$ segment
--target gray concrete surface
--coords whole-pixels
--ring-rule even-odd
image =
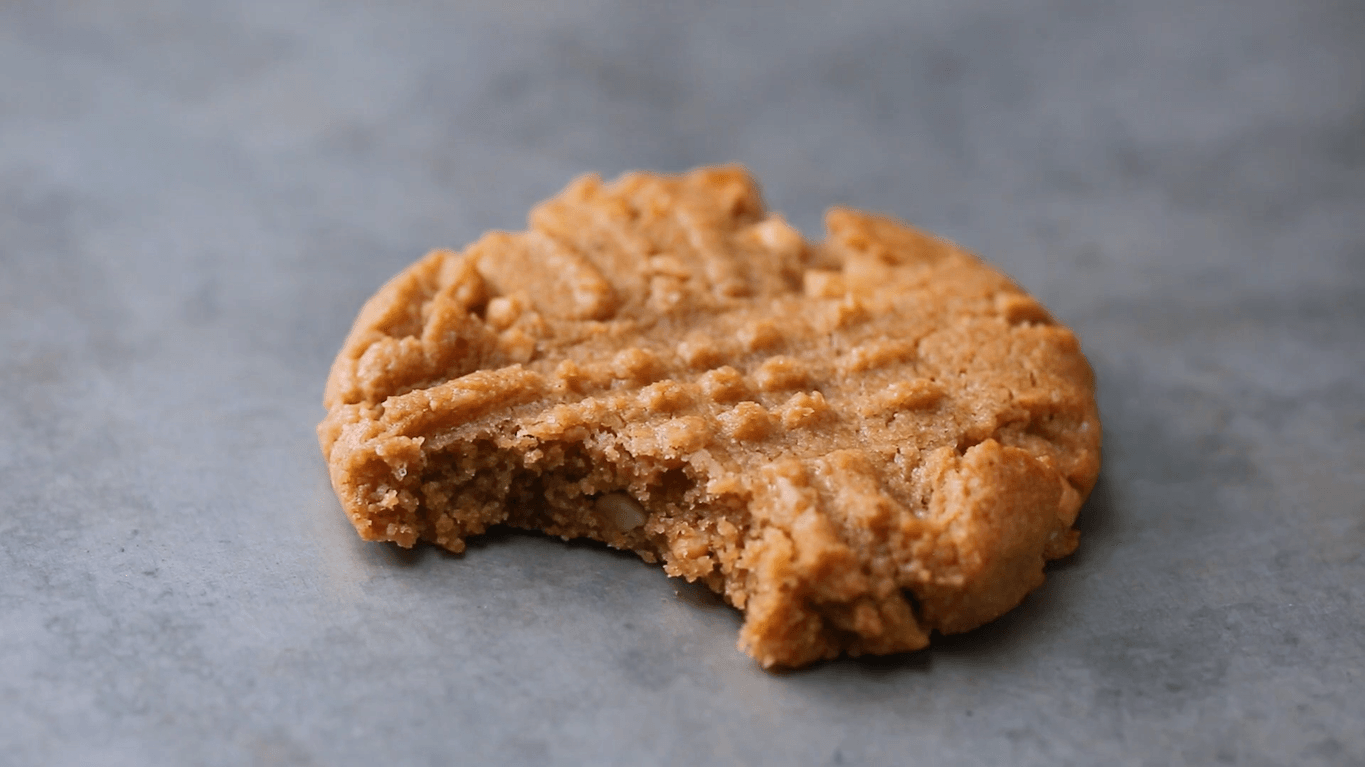
[[[932,2],[740,4],[252,0],[234,3],[9,1],[0,14],[0,763],[17,765],[442,764],[1365,764],[1365,8],[1360,2]],[[1077,329],[1098,373],[1106,439],[1104,475],[1081,520],[1082,548],[1016,611],[991,626],[901,659],[832,662],[801,673],[766,675],[733,648],[738,617],[627,555],[528,536],[493,534],[461,557],[360,543],[339,512],[312,435],[326,369],[362,299],[430,246],[461,246],[489,227],[518,228],[528,207],[583,171],[674,170],[717,161],[744,161],[764,180],[770,203],[811,234],[832,202],[886,210],[952,237],[1001,265]]]

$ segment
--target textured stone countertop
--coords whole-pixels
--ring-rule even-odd
[[[734,4],[252,0],[229,4],[142,0],[94,3],[16,0],[0,8],[0,765],[448,764],[1365,764],[1365,15],[1359,2],[934,2]],[[799,673],[767,674],[734,648],[738,615],[630,555],[510,532],[489,535],[462,556],[361,543],[339,511],[314,436],[325,372],[361,302],[388,277],[435,245],[460,247],[488,228],[520,228],[527,209],[583,171],[674,170],[721,161],[745,162],[764,183],[769,203],[814,236],[829,203],[884,210],[955,239],[1003,268],[1077,330],[1097,373],[1106,437],[1103,476],[1080,521],[1082,544],[1020,608],[990,626],[899,659],[833,661]]]

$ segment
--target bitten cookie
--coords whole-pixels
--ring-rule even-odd
[[[894,653],[924,647],[932,630],[959,633],[997,617],[1042,583],[1044,561],[1069,554],[1078,542],[1072,523],[1099,470],[1100,431],[1091,372],[1074,335],[1011,281],[954,245],[884,217],[836,207],[827,214],[825,242],[809,243],[778,215],[766,212],[755,182],[740,168],[723,166],[672,176],[629,174],[608,185],[589,175],[533,210],[525,233],[491,232],[462,252],[435,251],[400,273],[365,304],[330,373],[318,435],[340,503],[363,538],[411,546],[423,539],[459,553],[468,538],[498,524],[598,540],[662,564],[670,575],[703,582],[745,613],[739,646],[766,667],[800,665],[841,654]]]

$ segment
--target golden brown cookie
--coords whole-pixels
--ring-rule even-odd
[[[411,546],[423,539],[459,553],[468,538],[498,524],[599,540],[662,563],[669,574],[703,582],[745,613],[739,645],[765,666],[796,666],[840,654],[891,653],[924,647],[932,630],[960,633],[1001,615],[1042,582],[1044,561],[1071,553],[1078,539],[1071,525],[1099,470],[1100,431],[1091,374],[1075,336],[1009,280],[954,245],[883,217],[837,208],[828,212],[826,241],[810,244],[780,217],[766,212],[755,183],[742,168],[704,168],[679,176],[628,174],[610,185],[586,176],[534,210],[526,233],[490,233],[462,252],[435,251],[396,276],[365,304],[330,373],[319,437],[339,500],[363,538]]]

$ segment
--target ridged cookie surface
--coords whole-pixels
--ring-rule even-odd
[[[631,173],[609,185],[587,176],[532,211],[527,232],[488,234],[462,252],[435,251],[398,275],[365,304],[331,371],[319,435],[338,499],[363,538],[411,546],[422,539],[459,552],[468,538],[498,524],[599,540],[661,563],[669,574],[703,582],[745,613],[739,645],[765,666],[795,666],[840,654],[891,653],[924,647],[931,631],[967,631],[1007,611],[1043,581],[1043,563],[1075,549],[1074,519],[1099,470],[1100,431],[1091,373],[1075,336],[1011,281],[952,244],[883,217],[837,208],[828,212],[826,241],[809,243],[778,215],[766,213],[755,182],[740,168],[705,168],[676,177]]]

